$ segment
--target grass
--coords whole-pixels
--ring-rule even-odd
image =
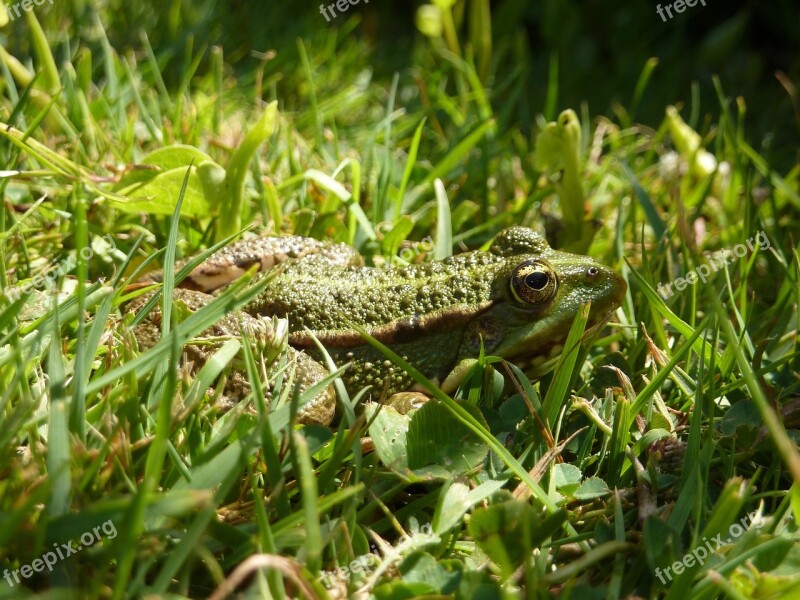
[[[476,2],[468,15],[459,8],[415,38],[414,51],[394,78],[373,77],[357,13],[303,36],[290,51],[260,55],[254,73],[234,73],[220,48],[157,46],[145,35],[133,46],[113,49],[99,19],[93,32],[49,41],[34,12],[26,15],[33,61],[2,57],[2,165],[0,348],[0,574],[20,569],[72,542],[83,549],[0,589],[0,597],[222,597],[234,591],[254,597],[346,597],[360,590],[377,598],[442,597],[709,598],[792,597],[800,593],[796,520],[800,507],[797,402],[798,256],[795,236],[800,212],[800,169],[775,170],[745,126],[748,106],[714,79],[716,103],[663,109],[664,120],[649,129],[633,120],[656,64],[644,62],[630,108],[609,116],[591,114],[585,105],[557,115],[558,76],[549,79],[546,106],[529,108],[536,132],[529,137],[518,125],[525,95],[524,76],[503,66],[526,60],[514,39],[492,38],[488,3]],[[134,294],[125,283],[137,270],[226,243],[244,228],[292,233],[354,244],[371,264],[437,259],[486,244],[501,228],[519,223],[545,230],[553,246],[588,253],[623,272],[630,290],[613,320],[590,344],[569,344],[551,373],[534,382],[513,366],[485,356],[456,401],[432,387],[433,400],[411,418],[359,406],[360,391],[340,389],[342,419],[332,428],[292,425],[294,413],[314,392],[295,393],[289,368],[263,382],[264,344],[247,337],[213,345],[213,358],[197,373],[179,367],[180,347],[263,289],[245,277],[196,314],[186,314],[169,292],[188,270],[166,268],[161,296],[163,341],[140,352],[124,302]],[[255,393],[227,413],[219,408],[220,379],[234,363],[248,373]],[[675,284],[708,262],[707,253],[747,248],[702,282]],[[582,337],[585,315],[574,323],[570,339]],[[43,275],[57,279],[58,294],[47,293]],[[263,387],[273,387],[274,405],[264,403]]]

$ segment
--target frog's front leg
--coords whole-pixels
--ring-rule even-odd
[[[272,354],[282,343],[271,318],[255,317],[243,311],[233,311],[203,332],[199,337],[216,338],[240,338],[242,328],[263,349],[266,360],[273,359],[265,375],[268,381],[276,376],[279,368],[278,362]],[[328,376],[327,369],[306,354],[288,346],[286,350],[289,366],[294,368],[294,383],[300,394]],[[297,417],[298,423],[328,425],[332,420],[335,412],[336,398],[333,386],[328,386],[300,410]],[[161,339],[160,323],[161,319],[160,305],[156,305],[143,322],[135,328],[134,334],[142,351],[153,346]],[[223,391],[228,400],[238,401],[250,395],[251,389],[246,373],[234,367]],[[184,356],[191,364],[192,371],[197,372],[219,348],[219,344],[202,344],[188,343],[184,348]],[[193,290],[175,289],[173,296],[189,312],[195,312],[213,300],[213,296]],[[137,312],[153,294],[144,294],[126,306],[129,312]],[[272,389],[267,389],[265,398],[269,404],[272,400]]]
[[[401,414],[406,414],[422,406],[431,399],[427,391],[419,390],[416,385],[414,390],[396,393],[389,397],[385,404],[391,407]],[[460,361],[450,372],[438,387],[446,394],[450,395],[454,394],[461,384],[469,371],[478,362],[473,358],[465,358]]]
[[[477,360],[473,358],[464,358],[459,361],[441,384],[440,389],[445,393],[451,395],[456,391],[463,381],[469,371],[477,362]]]

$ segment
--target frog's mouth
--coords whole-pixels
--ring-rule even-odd
[[[558,336],[539,346],[535,352],[523,351],[513,356],[507,358],[508,362],[515,364],[531,377],[538,378],[550,371],[555,367],[562,353],[571,348],[564,348],[569,332],[568,326],[562,335]],[[611,298],[592,305],[588,322],[583,334],[578,345],[585,345],[598,336],[612,318],[621,303],[626,291],[627,287],[623,279],[621,286]]]
[[[516,365],[531,378],[539,378],[554,368],[563,353],[569,349],[565,348],[566,336],[542,347],[534,354],[527,353],[506,359]],[[612,313],[609,313],[608,317],[585,330],[578,345],[584,345],[597,336],[607,323]]]

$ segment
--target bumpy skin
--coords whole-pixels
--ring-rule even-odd
[[[192,271],[180,286],[186,289],[209,292],[228,284],[241,276],[255,264],[259,271],[267,271],[284,262],[298,260],[306,257],[315,256],[331,263],[343,266],[362,265],[363,260],[356,250],[342,243],[324,242],[300,236],[285,236],[281,237],[263,237],[243,240],[221,249]],[[145,276],[145,281],[160,282],[162,273],[157,271],[149,273]],[[175,265],[175,272],[192,259],[187,259]]]
[[[213,338],[239,337],[242,330],[262,348],[268,348],[280,343],[271,319],[258,318],[239,311],[225,316],[204,332],[202,337]],[[307,354],[288,347],[289,364],[295,363],[294,382],[301,390],[309,388],[328,375],[326,369]],[[301,422],[326,425],[333,419],[336,403],[335,391],[330,386],[305,405],[298,418]],[[158,303],[135,331],[140,350],[145,350],[155,345],[161,339],[161,309]],[[234,402],[247,396],[250,392],[250,385],[244,372],[234,369],[226,384],[224,392],[229,402]],[[173,297],[193,313],[208,304],[214,298],[208,294],[190,289],[175,289]],[[202,366],[218,350],[219,345],[186,344],[183,354],[197,367]],[[153,294],[149,293],[139,297],[128,305],[127,309],[131,312],[139,311]],[[266,374],[269,379],[276,374],[279,363],[275,360]],[[272,401],[272,391],[266,388],[267,402]]]
[[[299,238],[262,238],[233,245],[191,274],[191,285],[209,289],[209,284],[232,279],[253,263],[265,269],[281,263],[264,294],[244,309],[251,315],[286,317],[289,321],[291,345],[318,358],[317,351],[306,328],[315,334],[338,364],[353,363],[344,378],[349,391],[356,392],[369,384],[376,396],[408,390],[413,384],[409,377],[362,340],[351,324],[357,324],[391,347],[429,378],[442,381],[460,361],[478,356],[482,339],[486,351],[507,359],[534,373],[537,365],[559,352],[581,303],[592,301],[590,325],[597,322],[619,305],[627,287],[621,276],[591,258],[552,250],[542,236],[529,228],[513,227],[500,232],[488,252],[474,251],[440,261],[398,268],[361,267],[357,253],[348,247]],[[543,300],[529,303],[512,290],[512,282],[520,283],[519,269],[534,263],[551,276],[552,292]],[[332,400],[322,399],[300,416],[304,421],[327,422],[332,414]],[[259,256],[266,249],[279,252],[270,259]]]
[[[250,314],[273,315],[289,318],[291,344],[315,354],[311,338],[303,329],[312,330],[337,363],[353,362],[344,379],[348,389],[358,390],[370,384],[375,392],[395,393],[410,388],[412,380],[365,342],[348,324],[356,323],[396,351],[429,378],[441,381],[461,359],[479,356],[481,337],[487,352],[504,357],[524,367],[534,367],[562,345],[581,303],[593,301],[590,322],[594,323],[618,306],[627,288],[622,277],[591,258],[552,250],[542,236],[529,228],[515,227],[500,232],[489,252],[471,252],[435,262],[390,269],[367,267],[345,268],[318,260],[289,263],[259,299],[245,308]],[[550,302],[533,307],[515,299],[509,283],[514,269],[527,260],[546,261],[556,273],[559,287]]]

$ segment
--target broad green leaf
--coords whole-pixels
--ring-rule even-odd
[[[556,490],[567,496],[571,496],[579,486],[582,478],[582,474],[580,470],[577,466],[565,463],[558,463],[553,466],[552,471],[553,483]]]
[[[441,535],[453,528],[463,519],[464,515],[476,505],[499,491],[508,483],[504,480],[489,480],[471,490],[465,483],[455,482],[444,490],[437,508],[433,521],[434,532]]]
[[[412,415],[403,415],[399,413],[390,406],[383,406],[376,418],[374,414],[380,407],[376,404],[372,403],[366,406],[366,414],[371,423],[369,429],[369,433],[375,445],[375,451],[382,463],[387,467],[397,472],[405,472],[408,468],[407,430]]]
[[[726,411],[721,420],[719,427],[721,434],[728,436],[732,436],[737,434],[737,430],[741,427],[747,430],[754,430],[763,425],[758,409],[754,402],[750,400],[743,400],[734,404]]]
[[[427,585],[429,589],[428,594],[446,594],[454,592],[462,572],[448,570],[428,552],[417,551],[405,558],[398,567],[402,575],[402,580],[408,584]]]
[[[192,146],[177,144],[160,148],[142,157],[137,163],[137,168],[132,168],[125,172],[118,183],[112,188],[116,191],[127,190],[128,195],[132,194],[136,184],[142,184],[156,177],[163,172],[180,168],[184,170],[190,166],[199,167],[203,165],[215,166],[222,170],[224,178],[224,170],[206,153]]]
[[[206,202],[209,206],[212,214],[218,214],[226,209],[227,199],[229,192],[227,176],[225,170],[219,165],[211,160],[198,164],[196,173],[201,183]]]
[[[161,215],[171,215],[175,208],[178,197],[186,175],[187,168],[183,166],[159,174],[143,185],[131,190],[122,190],[121,194],[131,193],[136,195],[123,201],[113,200],[109,201],[116,207],[127,212],[142,212]],[[197,167],[191,167],[190,173],[180,214],[194,218],[202,218],[210,215],[210,206],[205,191],[205,186],[199,176]]]
[[[431,465],[440,467],[453,474],[461,474],[480,465],[488,452],[488,446],[464,425],[452,419],[449,411],[441,403],[430,401],[415,412],[410,421],[407,434],[408,446],[408,465],[411,470],[422,470]],[[464,409],[479,421],[484,421],[480,411],[474,406],[464,405]]]
[[[139,162],[141,165],[150,165],[155,166],[165,171],[181,167],[186,168],[192,164],[199,165],[208,162],[214,162],[212,158],[206,153],[196,147],[182,144],[176,144],[159,148],[145,155]]]
[[[609,495],[611,491],[606,483],[602,479],[595,477],[590,477],[583,481],[573,495],[576,500],[585,501]]]

